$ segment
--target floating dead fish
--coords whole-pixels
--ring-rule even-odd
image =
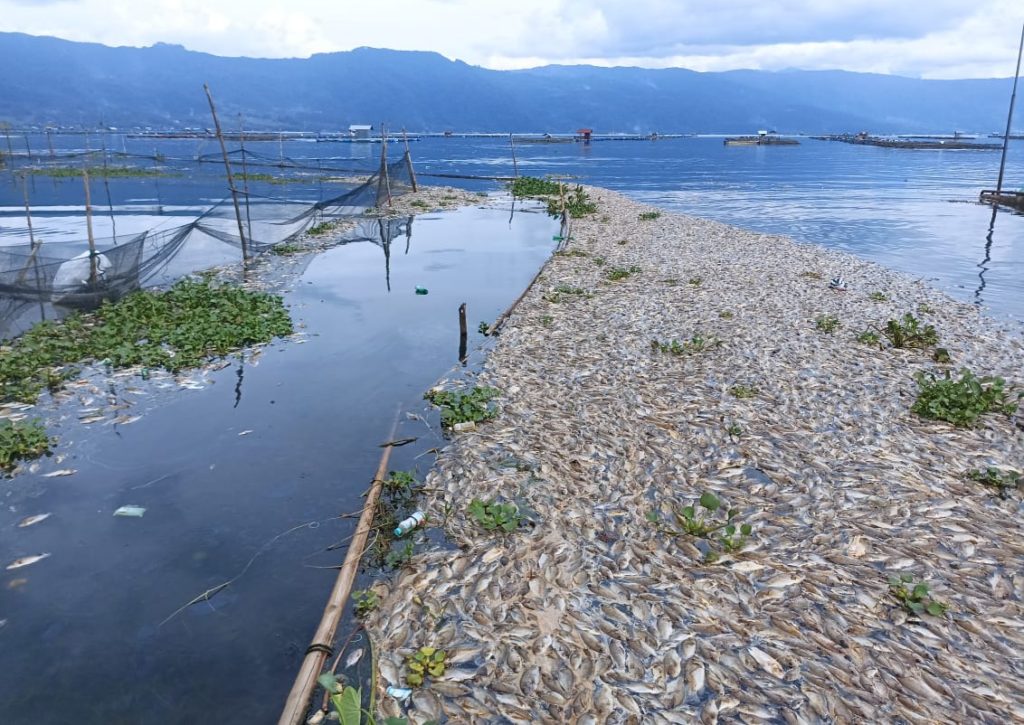
[[[364,652],[365,651],[361,648],[356,649],[347,656],[344,664],[345,668],[350,668],[356,665],[362,657]]]
[[[113,515],[121,517],[137,517],[141,518],[145,513],[147,508],[136,505],[126,505],[120,507],[114,511]]]
[[[6,566],[6,570],[15,570],[32,565],[51,556],[51,553],[42,553],[44,554],[33,555],[19,558]]]
[[[74,474],[77,472],[76,469],[60,469],[42,475],[43,478],[60,477],[69,476]]]
[[[23,519],[18,524],[18,528],[25,528],[44,521],[52,515],[51,513],[43,513],[45,514],[40,514],[29,516]]]

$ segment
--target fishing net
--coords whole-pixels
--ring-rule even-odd
[[[242,256],[243,243],[250,258],[297,239],[316,225],[352,218],[362,219],[355,229],[343,237],[342,242],[371,241],[384,247],[387,256],[392,238],[407,232],[411,221],[377,218],[373,211],[414,188],[413,166],[408,151],[390,164],[384,151],[376,168],[312,167],[291,159],[273,159],[241,149],[231,153],[239,199],[239,216],[230,195],[216,202],[186,223],[134,233],[95,238],[92,251],[86,239],[0,246],[0,336],[6,337],[26,328],[24,318],[43,319],[60,316],[59,308],[86,309],[140,288],[163,285],[197,271],[238,261]],[[249,180],[269,178],[320,184],[322,196],[325,179],[331,196],[315,202],[259,195],[249,189]],[[170,160],[156,156],[148,158],[159,164],[163,176],[188,173],[191,182],[205,173],[209,155],[189,160]],[[277,176],[251,171],[269,166],[278,167]],[[67,164],[68,154],[49,162]],[[110,157],[123,164],[127,153]],[[164,194],[173,191],[174,184],[165,183]],[[116,231],[112,201],[110,217]],[[220,182],[225,181],[221,165]]]

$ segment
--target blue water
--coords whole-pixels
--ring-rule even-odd
[[[517,144],[516,155],[520,174],[558,174],[605,186],[666,208],[842,249],[927,279],[958,298],[981,305],[996,315],[1024,316],[1024,216],[1005,212],[998,214],[992,231],[992,209],[975,203],[980,189],[994,187],[999,165],[999,152],[883,149],[804,139],[799,147],[725,147],[719,138],[688,138],[650,142],[596,142],[592,144]],[[428,182],[494,189],[496,184],[428,177],[431,173],[511,177],[514,167],[507,138],[426,138],[410,145],[417,169]],[[110,181],[114,205],[155,201],[189,211],[193,206],[225,198],[226,186],[218,164],[186,165],[182,179]],[[274,163],[280,156],[305,162],[309,173],[332,169],[372,168],[378,160],[379,144],[289,142],[248,142],[247,148]],[[52,138],[55,150],[105,147],[140,154],[163,153],[170,163],[216,152],[215,142],[190,140],[160,141],[129,139],[111,133],[102,137],[65,136]],[[32,178],[33,203],[44,207],[54,204],[81,204],[81,184],[73,181]],[[20,193],[9,174],[0,174],[0,242],[22,228]],[[254,185],[254,193],[297,196],[314,201],[332,196],[331,184]],[[1024,141],[1010,141],[1005,188],[1024,188]],[[47,150],[46,137],[30,137],[29,146],[37,153]],[[270,165],[249,170],[277,173]],[[392,146],[391,159],[401,150]]]

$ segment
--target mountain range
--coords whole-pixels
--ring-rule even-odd
[[[336,132],[358,122],[417,131],[570,132],[583,125],[599,132],[660,133],[752,132],[760,127],[795,133],[870,132],[883,133],[998,131],[1004,127],[1012,79],[929,80],[841,71],[762,71],[696,72],[691,70],[551,65],[527,70],[497,71],[450,60],[437,53],[364,48],[291,59],[220,57],[165,43],[143,48],[106,46],[16,33],[0,33],[0,120],[19,126],[33,125],[147,127],[166,129],[211,126],[203,85],[209,82],[226,128],[235,128],[241,113],[247,129],[281,129]]]

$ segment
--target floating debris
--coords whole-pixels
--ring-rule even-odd
[[[50,552],[37,555],[33,555],[19,558],[6,566],[6,570],[15,570],[29,566],[50,557]]]
[[[62,477],[73,475],[77,472],[76,469],[59,469],[42,475],[43,478]]]
[[[49,518],[53,514],[49,513],[44,513],[31,516],[25,518],[17,524],[19,528],[26,528],[41,522]]]
[[[142,517],[145,513],[147,508],[135,505],[126,505],[120,507],[114,511],[113,515],[123,517]]]

